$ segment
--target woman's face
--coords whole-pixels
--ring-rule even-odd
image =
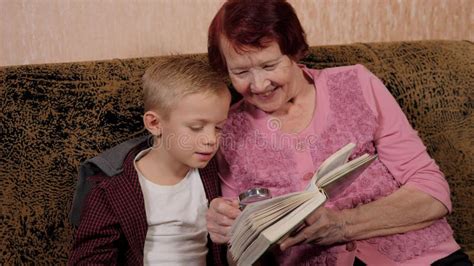
[[[279,110],[284,107],[287,102],[296,96],[298,90],[296,85],[298,77],[302,77],[301,70],[296,63],[287,56],[282,54],[277,42],[273,42],[264,49],[251,48],[244,51],[237,51],[223,38],[221,49],[226,61],[229,75],[232,83],[235,88],[243,97],[247,102],[266,112],[271,113]]]

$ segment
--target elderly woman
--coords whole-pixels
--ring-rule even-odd
[[[233,106],[223,130],[222,144],[218,159],[223,197],[212,201],[207,215],[208,227],[213,242],[228,243],[231,224],[240,212],[235,199],[239,193],[253,187],[267,187],[274,196],[303,190],[314,172],[325,158],[349,142],[354,142],[357,146],[352,158],[364,153],[377,154],[378,158],[353,182],[328,200],[326,204],[311,214],[306,221],[307,227],[281,243],[275,257],[281,265],[426,265],[434,263],[449,265],[457,259],[470,265],[467,258],[453,238],[453,233],[444,216],[451,211],[449,188],[443,175],[392,96],[378,78],[361,65],[348,66],[319,70],[309,69],[297,63],[308,51],[304,32],[292,6],[283,0],[260,1],[254,0],[229,0],[219,10],[209,28],[208,51],[211,65],[218,70],[227,71],[234,88],[244,98]]]

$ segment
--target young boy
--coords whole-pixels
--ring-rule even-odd
[[[140,144],[129,152],[123,163],[122,172],[109,178],[103,172],[90,178],[96,184],[87,197],[68,264],[115,264],[138,265],[148,264],[171,265],[221,265],[219,250],[208,238],[205,216],[209,200],[217,196],[219,190],[215,164],[212,159],[218,148],[220,132],[228,113],[231,97],[225,83],[207,64],[192,58],[169,59],[161,60],[147,70],[143,78],[144,100],[145,112],[143,118],[145,127],[151,135],[152,145]]]

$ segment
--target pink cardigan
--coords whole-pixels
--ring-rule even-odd
[[[259,186],[269,187],[274,196],[304,189],[308,181],[307,174],[313,173],[327,156],[351,140],[357,144],[353,157],[364,152],[377,153],[379,159],[374,163],[348,187],[326,203],[326,207],[339,209],[352,208],[390,194],[402,185],[414,187],[432,196],[441,202],[451,211],[450,194],[448,184],[433,159],[427,154],[426,149],[416,132],[410,125],[397,103],[379,79],[361,65],[320,70],[302,69],[314,80],[316,91],[316,105],[312,121],[305,130],[296,134],[289,134],[279,131],[278,126],[279,121],[270,117],[265,113],[242,101],[233,107],[223,133],[222,143],[218,158],[223,195],[227,197],[236,197],[238,193],[250,187]],[[294,264],[352,265],[355,255],[369,265],[427,265],[456,251],[459,247],[452,236],[452,231],[444,218],[426,228],[408,233],[357,241],[352,245],[337,245],[329,247],[316,247],[308,245],[302,245],[292,248],[279,256],[280,263],[289,265]]]

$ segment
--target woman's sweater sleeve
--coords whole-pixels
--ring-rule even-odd
[[[375,144],[379,158],[401,185],[413,187],[430,195],[444,204],[450,212],[452,208],[449,186],[443,174],[436,163],[428,154],[425,146],[415,130],[411,126],[406,117],[394,98],[385,86],[377,77],[361,66],[362,81],[368,84],[363,84],[364,96],[367,102],[376,116],[378,124],[378,129],[374,135]]]

